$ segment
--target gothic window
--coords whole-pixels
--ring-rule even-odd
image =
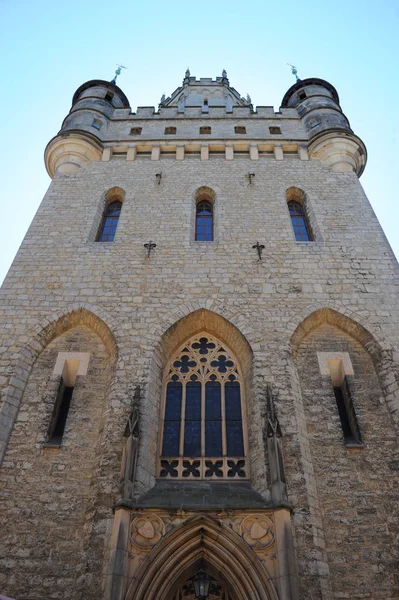
[[[205,333],[193,338],[179,350],[168,366],[164,383],[164,403],[160,452],[159,476],[163,478],[192,479],[248,479],[246,451],[245,430],[243,426],[243,401],[242,378],[236,360],[223,344]]]
[[[119,201],[115,201],[107,205],[103,218],[99,233],[96,241],[103,242],[110,242],[114,241],[115,236],[119,218],[121,213],[122,203]]]
[[[311,232],[305,210],[302,204],[296,201],[292,200],[288,202],[288,206],[296,241],[312,241],[312,237]]]
[[[197,241],[213,241],[213,207],[212,203],[206,200],[200,200],[196,206],[196,216],[195,239]]]

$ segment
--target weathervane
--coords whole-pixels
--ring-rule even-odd
[[[291,67],[291,71],[294,76],[296,77],[296,82],[297,82],[301,81],[297,74],[297,68],[291,64],[289,63],[286,64]]]
[[[121,69],[126,69],[127,67],[120,65],[117,62],[117,70],[115,71],[115,75],[112,81],[110,82],[113,83],[115,85],[116,85],[116,81],[117,77],[121,74]]]

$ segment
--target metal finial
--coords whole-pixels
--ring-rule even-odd
[[[256,243],[256,244],[253,245],[252,248],[257,250],[258,256],[258,260],[261,261],[262,259],[262,252],[265,247],[263,244],[259,244],[258,240]]]
[[[120,65],[117,62],[117,68],[115,72],[115,75],[112,81],[110,82],[113,83],[115,86],[116,84],[116,80],[119,75],[120,75],[121,71],[121,69],[126,69],[127,67]]]
[[[286,64],[291,67],[291,71],[292,73],[295,77],[297,82],[301,81],[297,74],[297,68],[293,65],[289,63]]]
[[[156,244],[151,240],[149,242],[144,244],[144,246],[147,250],[147,258],[151,258],[150,257],[152,250],[156,248]]]
[[[247,177],[249,181],[249,185],[252,186],[253,184],[253,178],[255,177],[255,173],[251,172],[247,172],[249,173],[245,176]]]

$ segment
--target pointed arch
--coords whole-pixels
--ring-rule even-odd
[[[198,568],[201,560],[205,561],[210,571],[232,591],[234,600],[279,600],[275,588],[266,570],[252,549],[233,530],[204,514],[200,514],[189,520],[183,525],[174,529],[159,542],[148,555],[140,567],[126,594],[126,600],[167,600],[177,584],[194,574]]]
[[[0,416],[4,415],[0,431],[0,466],[3,459],[19,409],[31,371],[39,355],[54,339],[70,329],[82,325],[88,327],[98,335],[103,343],[112,363],[115,364],[117,357],[117,346],[114,336],[109,327],[101,318],[87,308],[76,307],[66,313],[56,314],[47,318],[44,324],[37,324],[33,329],[33,333],[27,343],[22,347],[15,364],[6,391],[3,404],[0,412]]]
[[[149,371],[148,385],[146,389],[146,400],[142,413],[143,430],[140,440],[141,447],[138,460],[137,495],[143,494],[155,485],[157,474],[157,463],[155,449],[159,447],[159,442],[162,408],[162,384],[164,372],[168,362],[183,344],[194,336],[203,332],[215,337],[233,352],[242,374],[242,390],[246,408],[247,428],[250,433],[248,444],[248,456],[251,457],[251,440],[262,436],[262,421],[257,413],[257,408],[254,403],[253,388],[253,352],[248,338],[237,325],[243,319],[239,313],[232,313],[232,320],[226,310],[221,307],[221,314],[203,306],[198,308],[189,304],[180,307],[161,325],[166,325],[155,344]],[[266,474],[263,467],[265,459],[264,448],[257,449],[257,455],[249,458],[251,466],[251,479],[256,490],[262,493],[267,490]],[[141,457],[154,456],[154,461],[145,460]],[[174,321],[169,322],[177,313],[178,318]],[[212,309],[217,307],[211,303]]]
[[[382,350],[381,346],[370,332],[362,325],[357,321],[333,309],[327,307],[323,307],[315,310],[308,315],[296,328],[291,337],[291,347],[294,353],[302,341],[309,333],[322,324],[329,324],[338,328],[345,332],[359,342],[362,346],[368,350],[376,361],[380,358]]]

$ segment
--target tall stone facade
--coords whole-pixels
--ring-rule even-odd
[[[115,84],[97,80],[82,85],[74,95],[71,111],[45,151],[46,168],[53,179],[4,283],[2,295],[0,454],[0,593],[21,600],[189,600],[195,598],[195,584],[204,579],[209,600],[279,600],[398,599],[399,335],[398,266],[358,180],[367,161],[365,145],[351,130],[332,85],[320,79],[299,80],[286,92],[279,113],[266,106],[256,107],[230,86],[226,72],[215,79],[196,79],[187,71],[181,86],[155,110],[146,106],[132,112],[125,94]]]

